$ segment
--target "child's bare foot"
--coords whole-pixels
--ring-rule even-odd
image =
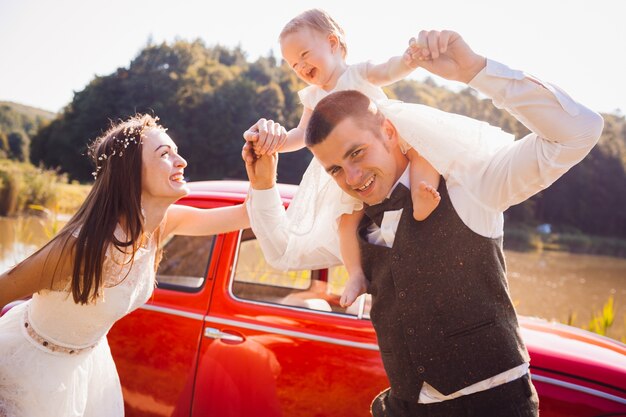
[[[359,296],[367,291],[367,281],[364,275],[357,275],[355,276],[350,276],[347,282],[341,297],[340,302],[341,307],[348,307],[354,303],[354,302]]]
[[[413,204],[413,215],[416,221],[421,221],[427,218],[435,209],[438,205],[441,199],[441,197],[435,187],[421,180],[417,187],[411,187],[411,192]]]

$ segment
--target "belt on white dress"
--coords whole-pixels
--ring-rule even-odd
[[[53,353],[57,353],[71,355],[76,355],[91,350],[97,346],[98,342],[88,346],[78,347],[64,346],[56,343],[37,333],[30,322],[28,313],[29,309],[25,308],[23,316],[23,325],[27,334],[36,344]]]

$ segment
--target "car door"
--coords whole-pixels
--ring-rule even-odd
[[[328,271],[278,271],[266,265],[253,232],[246,230],[223,243],[222,255],[232,256],[232,267],[222,263],[216,274],[214,292],[201,339],[198,372],[194,392],[193,416],[290,416],[368,416],[371,401],[388,383],[380,360],[374,332],[367,315],[366,301],[362,299],[347,311],[339,306],[338,301],[346,276],[345,269],[335,268]]]
[[[120,377],[125,402],[126,416],[156,416],[189,416],[190,412],[198,351],[204,324],[203,320],[209,307],[215,272],[219,262],[224,236],[205,236],[201,237],[173,236],[164,243],[164,254],[157,273],[158,286],[149,302],[121,320],[110,331],[108,338]]]

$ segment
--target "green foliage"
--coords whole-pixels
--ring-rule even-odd
[[[18,198],[23,182],[21,172],[16,172],[12,173],[10,170],[2,169],[0,166],[0,215],[5,216],[15,214],[18,208]]]
[[[53,211],[43,206],[36,204],[32,204],[27,207],[34,212],[38,212],[42,214],[43,219],[39,221],[45,235],[48,240],[52,239],[61,229],[62,225],[59,219],[59,215],[58,204]]]
[[[603,306],[601,311],[598,311],[593,314],[587,325],[576,325],[576,312],[571,311],[567,318],[565,324],[582,328],[603,336],[608,336],[609,329],[612,327],[615,321],[616,309],[614,302],[614,296],[610,295],[607,301]],[[626,336],[621,336],[621,341],[626,344]],[[625,316],[624,324],[624,328],[626,328],[626,318]]]
[[[582,253],[604,255],[609,255],[619,257],[626,257],[626,241],[621,239],[602,237],[579,234],[555,234],[549,239],[560,248],[573,253]]]
[[[4,158],[8,158],[9,152],[10,154],[10,149],[7,136],[4,132],[0,132],[0,159]]]
[[[64,176],[60,176],[54,171],[46,170],[38,168],[29,163],[23,162],[17,162],[5,159],[0,159],[0,215],[5,216],[14,215],[23,211],[30,205],[34,204],[44,206],[50,205],[54,201],[58,184],[67,181]]]
[[[505,230],[503,242],[505,248],[510,250],[525,251],[541,251],[543,248],[543,243],[540,236],[532,227],[521,225],[517,227],[507,227]]]
[[[243,131],[261,117],[271,118],[288,127],[294,127],[299,120],[300,108],[295,91],[301,87],[289,68],[277,65],[274,57],[263,57],[249,64],[240,48],[229,50],[221,46],[207,47],[200,41],[188,42],[178,41],[171,44],[147,45],[131,63],[128,68],[121,68],[111,75],[96,78],[82,91],[76,93],[74,99],[54,122],[39,131],[32,144],[32,159],[51,167],[60,167],[74,179],[89,181],[93,170],[84,154],[88,143],[109,127],[109,120],[123,119],[137,112],[148,112],[158,115],[188,161],[187,175],[193,180],[231,178],[245,178],[245,170],[240,157]],[[301,154],[297,169],[287,173],[281,168],[280,179],[286,182],[298,182],[306,166],[308,154]]]
[[[30,148],[31,137],[35,135],[38,130],[55,117],[54,113],[10,102],[0,102],[0,158],[6,158],[15,159],[21,161],[28,161]]]
[[[118,69],[111,74],[94,78],[85,89],[76,93],[73,100],[53,122],[39,129],[31,144],[31,160],[54,168],[58,167],[73,179],[85,182],[91,181],[92,166],[84,155],[87,143],[101,134],[113,120],[123,119],[137,112],[154,113],[160,117],[189,163],[186,173],[191,180],[234,178],[245,179],[245,171],[240,156],[243,131],[260,117],[274,119],[289,129],[297,125],[301,114],[301,105],[295,92],[304,86],[286,63],[279,63],[271,54],[249,63],[241,48],[230,49],[217,45],[208,47],[201,41],[176,41],[157,45],[148,43],[131,62],[128,67]],[[605,115],[605,129],[599,143],[585,159],[549,188],[507,211],[507,221],[529,224],[549,223],[560,226],[575,226],[585,234],[605,237],[626,238],[626,163],[626,121],[623,116]],[[431,78],[423,82],[404,80],[384,89],[390,98],[434,106],[443,110],[469,116],[496,125],[520,138],[529,133],[528,129],[506,112],[495,108],[490,100],[482,99],[472,90],[467,88],[456,93],[437,85]],[[282,155],[279,167],[279,181],[289,183],[298,183],[311,158],[310,151],[302,151]],[[555,243],[520,235],[514,238],[527,245],[562,245],[574,248],[585,246],[574,237]],[[5,148],[0,136],[0,157]]]
[[[24,162],[29,160],[30,140],[28,136],[22,133],[18,132],[13,132],[8,135],[7,139],[9,148],[9,157],[16,160]]]
[[[602,311],[595,314],[591,320],[588,325],[588,330],[589,330],[598,334],[606,336],[608,330],[612,325],[614,321],[615,315],[614,298],[612,294],[608,300],[603,307]]]
[[[626,212],[623,208],[626,204],[626,175],[623,162],[616,156],[611,156],[604,144],[604,135],[599,145],[593,149],[583,162],[575,166],[550,188],[534,198],[536,205],[535,217],[539,222],[575,226],[584,232],[600,235],[626,237]]]
[[[54,201],[54,205],[48,208],[52,210],[54,213],[72,215],[78,211],[78,209],[82,204],[91,190],[92,185],[83,185],[76,182],[69,183],[59,182],[56,188],[56,197]]]
[[[527,224],[513,222],[505,223],[504,240],[504,245],[505,249],[520,251],[539,251],[546,250],[565,251],[573,253],[581,253],[619,257],[626,258],[626,239],[590,235],[582,233],[581,231],[570,227],[565,227],[557,228],[553,233],[547,234],[540,233],[533,227]]]

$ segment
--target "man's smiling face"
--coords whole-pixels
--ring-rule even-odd
[[[360,126],[350,117],[337,124],[331,132],[322,142],[310,147],[310,150],[343,191],[369,205],[378,204],[384,200],[406,167],[406,159],[399,149],[395,128],[386,120],[378,133]]]

